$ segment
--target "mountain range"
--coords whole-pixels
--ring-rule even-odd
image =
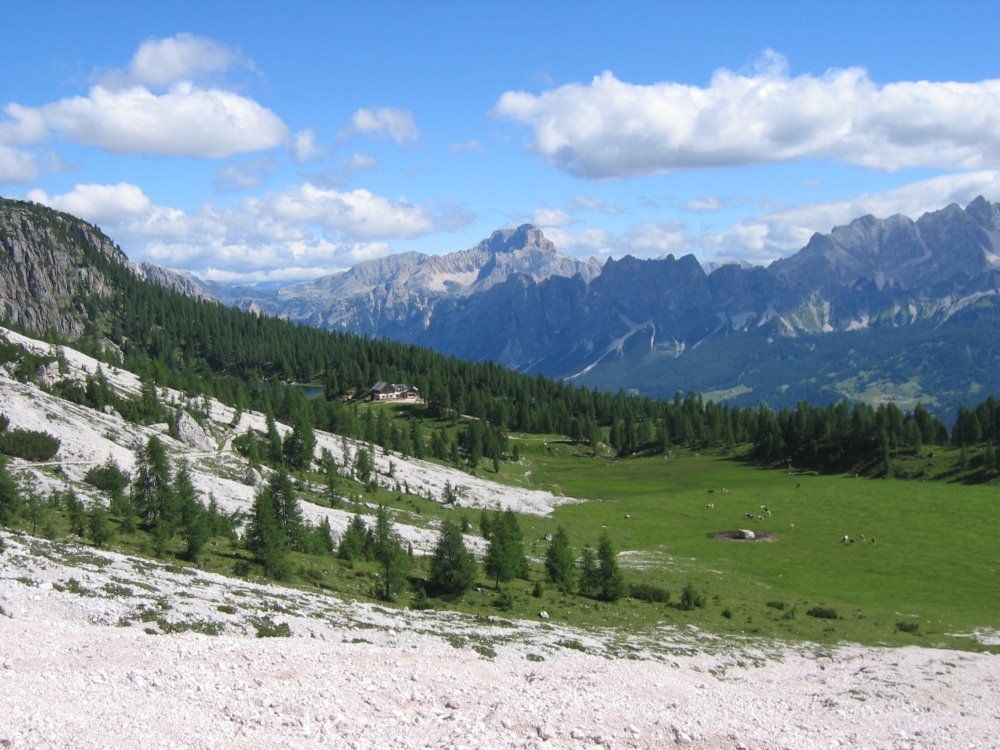
[[[490,360],[524,373],[540,373],[590,386],[660,397],[691,390],[738,403],[792,404],[799,400],[826,402],[844,398],[926,405],[944,412],[985,392],[1000,392],[1000,349],[995,341],[1000,299],[1000,206],[979,197],[963,208],[955,204],[913,220],[900,214],[882,219],[866,216],[812,238],[803,249],[766,267],[735,264],[705,267],[692,255],[645,260],[627,256],[601,264],[561,255],[537,228],[527,225],[495,233],[471,250],[436,256],[408,253],[358,264],[347,272],[261,294],[215,287],[210,290],[223,301],[312,325],[414,343],[467,360]]]
[[[412,343],[467,360],[492,361],[521,372],[566,379],[582,385],[663,398],[690,391],[745,406],[762,402],[781,407],[802,400],[824,403],[845,398],[912,406],[920,401],[942,416],[1000,390],[1000,206],[979,197],[964,208],[954,204],[917,218],[863,216],[826,234],[815,234],[803,249],[766,267],[732,264],[706,268],[692,255],[654,259],[580,260],[560,253],[539,229],[529,225],[497,231],[472,249],[438,255],[404,253],[362,263],[345,272],[304,283],[266,289],[212,284],[147,264],[130,266],[135,273],[188,294],[322,328]],[[87,223],[33,204],[1,200],[0,211],[0,302],[5,320],[23,329],[80,335],[107,285],[94,266],[95,261],[129,263],[115,243]]]

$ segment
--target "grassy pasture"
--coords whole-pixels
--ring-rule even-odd
[[[642,567],[629,572],[629,580],[644,580],[670,589],[675,602],[686,581],[693,582],[711,601],[695,619],[711,629],[784,636],[894,643],[914,642],[914,635],[896,633],[896,622],[919,623],[918,642],[968,646],[966,639],[947,635],[1000,626],[1000,490],[994,485],[965,486],[952,483],[869,479],[759,469],[729,457],[686,454],[617,460],[585,457],[581,448],[556,441],[525,440],[520,444],[535,483],[594,501],[558,508],[554,521],[567,527],[574,544],[594,543],[605,526],[622,555],[622,564]],[[774,541],[719,541],[711,533],[738,529],[773,535]],[[815,605],[836,609],[838,620],[818,620],[805,614]],[[845,534],[857,540],[852,545],[841,542]]]

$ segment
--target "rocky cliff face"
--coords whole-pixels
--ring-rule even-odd
[[[193,280],[187,276],[151,263],[145,262],[137,264],[130,264],[137,275],[154,283],[168,288],[195,299],[210,301],[214,300],[213,295]]]
[[[93,296],[100,298],[111,293],[107,280],[96,261],[101,260],[124,264],[128,261],[117,246],[95,227],[71,216],[29,203],[0,198],[0,303],[4,319],[25,330],[40,332],[50,330],[72,337],[82,334],[92,312],[88,307],[88,300]]]

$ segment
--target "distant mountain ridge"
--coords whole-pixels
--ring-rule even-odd
[[[491,360],[520,371],[573,379],[580,383],[662,397],[679,390],[709,391],[727,398],[784,403],[799,396],[831,400],[839,397],[956,402],[963,388],[983,389],[986,383],[955,384],[946,397],[910,379],[902,363],[886,378],[875,372],[859,390],[851,373],[838,371],[836,382],[820,383],[795,367],[818,367],[811,351],[834,343],[866,355],[875,339],[882,348],[944,326],[936,335],[943,341],[952,333],[946,323],[967,312],[966,324],[988,325],[1000,302],[1000,206],[979,197],[963,208],[955,204],[913,220],[901,215],[880,219],[868,215],[824,234],[816,233],[802,250],[767,267],[732,264],[704,267],[692,256],[642,260],[627,256],[602,265],[562,257],[538,229],[528,225],[496,233],[472,250],[440,256],[405,254],[364,263],[341,275],[281,289],[275,298],[256,300],[265,311],[321,327],[353,331],[423,345],[463,359]],[[794,362],[784,383],[778,363],[768,366],[766,352],[779,339]],[[759,351],[753,373],[725,364],[734,350]],[[924,379],[942,384],[943,363]],[[843,335],[858,334],[849,347]],[[709,349],[717,361],[703,362]]]
[[[25,330],[80,336],[100,313],[99,299],[114,292],[98,268],[117,264],[186,294],[326,328],[400,340],[468,360],[490,360],[525,373],[538,373],[612,391],[623,390],[659,398],[691,390],[739,404],[789,405],[801,400],[823,403],[844,398],[912,405],[919,400],[940,415],[1000,390],[1000,206],[979,197],[963,209],[955,204],[914,219],[862,217],[827,234],[815,234],[800,252],[765,267],[728,264],[706,269],[692,256],[643,260],[628,256],[600,264],[562,256],[540,230],[529,225],[499,231],[469,250],[436,256],[408,253],[361,263],[347,272],[302,284],[234,287],[206,283],[150,265],[132,266],[120,249],[94,226],[39,205],[0,199],[0,305],[4,320]]]
[[[237,294],[227,295],[223,288],[215,287],[212,291],[226,303],[246,307],[252,304],[271,314],[319,327],[408,340],[417,337],[428,327],[438,305],[447,299],[467,297],[482,293],[520,273],[539,282],[554,276],[567,277],[579,274],[588,280],[601,272],[597,260],[582,261],[560,254],[541,231],[528,224],[515,228],[496,231],[475,247],[462,251],[438,255],[407,252],[363,262],[342,273],[281,288],[275,294],[255,295],[248,288],[241,288]]]

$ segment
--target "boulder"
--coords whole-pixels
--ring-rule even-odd
[[[737,531],[737,538],[747,540],[755,540],[756,536],[754,531],[746,529],[741,529]]]
[[[206,451],[215,449],[215,442],[196,421],[186,411],[180,411],[174,426],[177,439],[184,444],[197,449]]]
[[[46,364],[39,365],[36,371],[36,381],[40,387],[47,389],[51,388],[59,382],[61,378],[58,363],[54,361]]]

